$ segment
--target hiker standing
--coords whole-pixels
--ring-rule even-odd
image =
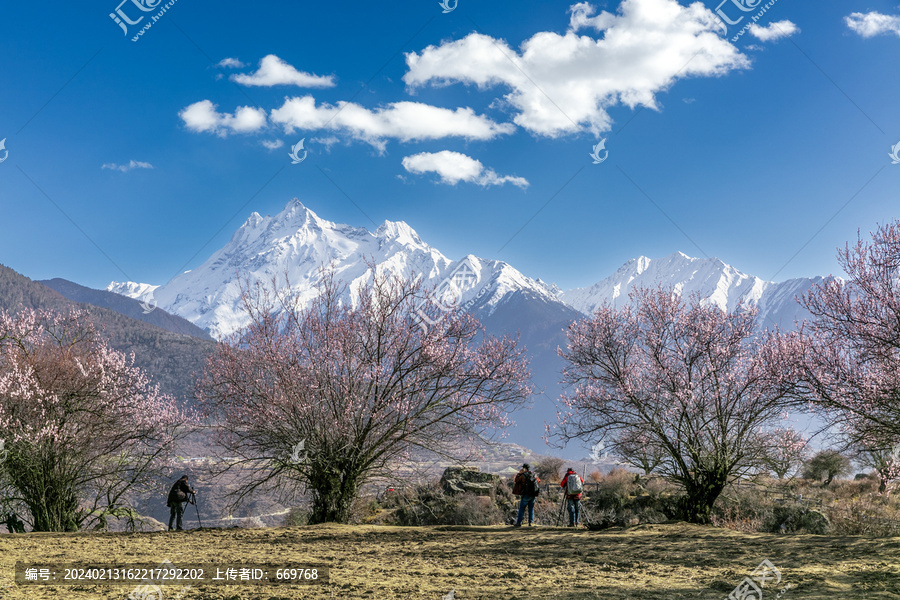
[[[569,516],[569,527],[577,527],[580,523],[581,501],[584,488],[583,479],[570,467],[566,473],[560,485],[564,490],[566,494],[567,508]]]
[[[530,471],[529,463],[525,463],[515,477],[514,481],[513,494],[521,496],[519,504],[517,519],[514,526],[519,528],[522,524],[526,508],[528,509],[528,522],[529,526],[533,526],[534,522],[534,508],[535,500],[539,493],[539,485],[540,481],[534,473]]]
[[[183,530],[182,521],[184,510],[184,502],[190,502],[190,494],[195,494],[195,492],[188,484],[188,475],[184,475],[174,483],[167,497],[167,505],[170,509],[170,517],[168,527],[169,532],[173,529],[173,521],[177,521],[177,531]]]

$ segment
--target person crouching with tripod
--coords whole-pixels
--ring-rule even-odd
[[[170,509],[170,518],[168,524],[168,531],[173,530],[173,522],[177,520],[176,529],[179,531],[183,530],[182,521],[184,510],[184,502],[191,502],[191,496],[196,493],[188,484],[188,475],[184,475],[174,483],[167,497],[167,505]]]

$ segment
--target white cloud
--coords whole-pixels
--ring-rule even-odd
[[[261,59],[259,69],[253,74],[236,74],[231,76],[231,80],[241,85],[250,86],[270,87],[278,85],[291,85],[308,88],[327,88],[336,86],[333,76],[319,76],[299,71],[276,55],[269,55]]]
[[[760,40],[764,42],[772,41],[788,37],[800,32],[796,24],[788,20],[783,20],[778,22],[774,22],[765,27],[760,26],[754,23],[749,26],[749,33]]]
[[[247,65],[238,59],[234,58],[226,58],[217,63],[217,66],[224,68],[243,68],[247,66]]]
[[[432,172],[440,176],[441,182],[450,185],[455,185],[461,181],[480,185],[484,187],[509,183],[525,189],[530,183],[524,178],[512,176],[501,176],[491,169],[485,169],[484,165],[479,161],[461,153],[444,150],[436,153],[425,152],[402,158],[402,165],[409,172],[415,174],[422,174]]]
[[[503,134],[510,134],[516,129],[510,124],[499,124],[484,116],[478,115],[470,108],[458,108],[454,110],[413,102],[398,102],[373,110],[354,103],[340,102],[336,105],[324,104],[317,106],[314,97],[308,96],[287,99],[282,107],[271,111],[271,121],[282,126],[288,135],[297,129],[308,131],[327,130],[346,133],[354,138],[371,144],[383,152],[388,139],[397,139],[403,142],[458,137],[467,139],[488,140]]]
[[[872,11],[868,13],[853,13],[844,19],[849,28],[863,37],[868,38],[881,34],[892,33],[900,36],[900,16],[891,16]]]
[[[677,79],[700,76],[720,76],[750,66],[747,57],[722,37],[724,27],[720,20],[699,1],[684,7],[675,0],[623,0],[616,15],[606,12],[593,16],[595,8],[585,1],[572,6],[569,30],[563,35],[548,31],[537,33],[522,43],[519,51],[511,49],[506,42],[479,33],[406,55],[408,70],[404,82],[412,88],[428,85],[474,84],[483,89],[499,84],[512,89],[504,98],[516,110],[515,123],[538,135],[555,136],[586,130],[598,134],[611,129],[611,119],[606,109],[618,104],[657,108],[656,94],[667,90]],[[595,37],[578,32],[589,28],[601,34]]]
[[[124,173],[136,169],[154,169],[155,167],[151,163],[139,161],[130,160],[128,164],[120,165],[113,163],[102,164],[101,169],[117,170]]]
[[[335,136],[326,136],[324,137],[312,137],[311,142],[321,145],[325,147],[326,151],[330,152],[332,146],[338,144],[341,140]]]
[[[230,133],[251,133],[261,130],[266,126],[267,118],[266,112],[262,109],[245,106],[238,107],[234,114],[216,112],[217,106],[209,100],[203,100],[187,106],[179,114],[188,129],[195,132],[203,132],[214,133],[223,137]]]
[[[280,138],[275,140],[263,140],[262,145],[266,148],[270,150],[275,150],[280,148],[284,146],[284,142]]]

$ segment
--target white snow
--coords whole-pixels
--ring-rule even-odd
[[[373,261],[376,268],[408,277],[424,275],[428,287],[433,286],[445,292],[442,302],[451,307],[464,304],[478,296],[481,303],[493,308],[507,292],[528,288],[552,301],[559,292],[556,288],[528,278],[506,263],[479,259],[470,255],[455,263],[424,242],[406,222],[386,221],[372,233],[365,229],[335,223],[322,219],[298,200],[294,198],[279,215],[263,217],[254,212],[235,233],[227,244],[200,266],[176,277],[163,286],[113,283],[107,289],[128,295],[153,286],[159,306],[196,324],[220,339],[246,325],[249,320],[241,304],[242,289],[257,283],[270,284],[274,279],[280,287],[288,282],[304,303],[312,299],[323,268],[332,265],[351,291],[355,290],[370,276],[366,261]],[[455,288],[440,284],[452,275]],[[484,286],[491,286],[487,293],[483,293]]]
[[[449,307],[475,307],[492,313],[508,294],[524,291],[550,302],[560,301],[588,315],[605,302],[620,306],[629,302],[628,295],[637,286],[653,287],[662,286],[683,295],[698,294],[703,301],[731,311],[741,302],[760,307],[760,326],[776,324],[787,329],[806,314],[794,299],[821,278],[768,282],[742,272],[716,258],[693,258],[678,251],[664,258],[652,259],[643,256],[630,260],[609,277],[589,287],[562,291],[555,286],[526,276],[505,262],[482,259],[471,255],[454,262],[429,245],[405,222],[384,221],[373,233],[364,228],[330,222],[319,217],[295,198],[277,215],[264,217],[254,212],[234,234],[229,242],[200,266],[178,276],[162,286],[130,282],[110,284],[107,289],[139,300],[153,297],[163,309],[183,317],[220,339],[249,323],[241,302],[242,289],[258,284],[283,286],[288,283],[304,305],[313,298],[324,268],[333,265],[341,279],[354,291],[370,277],[369,261],[377,268],[406,277],[424,276],[427,287],[435,287],[434,302]]]
[[[704,303],[711,303],[724,310],[733,311],[740,302],[760,309],[759,321],[761,326],[776,324],[785,328],[791,327],[795,319],[804,317],[806,313],[795,299],[823,278],[800,278],[778,283],[765,281],[742,272],[716,258],[692,258],[678,251],[664,258],[652,259],[643,256],[629,261],[609,277],[589,287],[572,289],[559,294],[559,299],[585,314],[591,314],[604,303],[616,306],[629,302],[628,295],[637,287],[656,287],[660,285],[684,296],[698,295]]]

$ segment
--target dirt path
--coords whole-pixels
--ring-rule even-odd
[[[895,599],[900,597],[900,538],[879,539],[749,534],[682,524],[667,524],[594,532],[549,528],[465,527],[406,528],[369,526],[323,526],[269,529],[215,529],[174,533],[122,534],[29,534],[0,536],[0,597],[39,599],[125,599],[134,587],[89,586],[15,587],[13,576],[15,563],[95,561],[111,565],[131,563],[160,563],[167,558],[175,564],[308,563],[331,567],[330,584],[285,586],[201,586],[185,591],[181,599],[258,600],[337,598],[428,598],[440,600],[453,590],[455,599],[608,599],[633,598],[669,600],[679,598],[722,600],[766,558],[782,572],[780,586],[771,581],[763,589],[764,600],[775,600],[781,588],[790,586],[781,599]],[[174,598],[181,588],[170,588],[164,598]]]

